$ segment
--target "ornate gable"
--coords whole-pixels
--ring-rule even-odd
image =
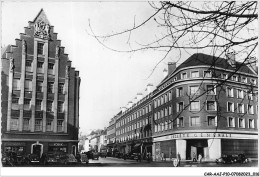
[[[43,9],[42,8],[36,17],[33,22],[34,24],[34,37],[40,38],[43,39],[48,39],[46,40],[50,39],[50,25],[49,20],[48,20],[46,15]]]

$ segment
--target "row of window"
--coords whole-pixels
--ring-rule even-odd
[[[53,102],[54,101],[48,100],[47,101],[47,112],[53,112],[54,107]],[[37,99],[36,101],[35,110],[40,111],[42,110],[42,100]],[[25,98],[24,101],[24,107],[28,109],[30,109],[31,105],[31,99]],[[63,112],[64,110],[64,102],[58,101],[58,103],[57,108],[58,112]],[[19,102],[19,98],[12,98],[12,103],[14,104],[18,104]]]
[[[159,106],[165,104],[163,103],[167,103],[167,102],[172,100],[172,92],[170,91],[167,93],[166,93],[160,97],[158,97],[158,98],[154,100],[154,108],[159,107]]]
[[[232,102],[227,102],[227,112],[235,112],[235,104]],[[237,113],[245,113],[245,108],[244,104],[240,103],[237,103],[237,109],[236,107]],[[247,106],[246,113],[250,114],[254,114],[254,109],[253,105],[247,104]]]
[[[229,78],[230,80],[244,83],[248,83],[256,85],[256,79],[252,79],[252,77],[248,82],[248,78],[244,76],[240,76],[232,74],[222,73],[221,76],[222,79],[227,79]],[[212,71],[204,71],[203,73],[203,77],[208,78],[216,77],[215,74],[212,74]],[[190,78],[196,78],[200,77],[199,75],[199,71],[191,71],[190,74]],[[182,72],[181,75],[181,79],[186,79],[188,78],[187,73],[188,72]],[[177,76],[176,78],[173,80],[177,80]]]
[[[142,116],[150,112],[151,112],[152,108],[151,104],[148,105],[143,108],[142,108],[129,116],[120,120],[116,123],[116,128],[120,127],[140,117],[141,116]]]
[[[126,141],[140,138],[150,136],[149,134],[151,134],[151,132],[145,132],[141,133],[137,132],[135,133],[133,133],[128,135],[124,135],[118,138],[117,141],[122,142]]]
[[[26,64],[26,69],[31,69],[32,67],[32,60],[26,60],[25,66]],[[44,62],[38,61],[37,64],[37,68],[42,69],[43,69]],[[56,64],[52,63],[48,63],[48,68],[49,70],[53,70],[54,69],[54,65]]]
[[[248,91],[238,88],[236,89],[237,91],[237,98],[244,99],[247,94],[247,99],[249,100],[253,100],[253,96],[252,91]],[[234,97],[234,90],[235,90],[234,88],[230,87],[225,88],[227,89],[226,94],[227,92],[227,97]]]
[[[174,128],[175,127],[185,127],[184,123],[184,119],[182,116],[175,121],[170,120],[157,124],[154,125],[154,131],[157,132],[169,130]],[[204,126],[206,125],[202,122],[201,121],[199,116],[191,116],[189,122],[189,126],[191,127]],[[218,125],[218,121],[217,116],[207,116],[207,125],[210,126],[216,126]],[[246,128],[245,122],[245,118],[237,118],[238,124],[238,128]],[[227,120],[227,126],[230,127],[235,127],[235,118],[231,117],[228,117]],[[248,128],[254,128],[254,119],[248,119]]]
[[[25,80],[24,85],[24,90],[27,91],[32,91],[32,81],[30,80]],[[22,89],[20,87],[20,79],[13,79],[13,90],[18,90]],[[37,81],[36,84],[36,91],[38,92],[42,92],[43,90],[43,81]],[[47,92],[50,93],[54,93],[54,82],[48,82],[47,87]],[[64,83],[58,83],[58,93],[60,94],[64,94]]]
[[[35,119],[35,126],[34,124],[35,131],[42,131],[43,126],[43,122],[42,119]],[[13,130],[18,130],[19,128],[19,120],[17,119],[11,119],[10,124],[10,129]],[[30,131],[31,127],[31,120],[29,119],[23,119],[23,130],[26,131]],[[47,119],[46,122],[46,131],[53,131],[54,126],[53,125],[53,120],[51,119]],[[57,120],[57,132],[63,132],[64,130],[64,121],[62,120]]]
[[[217,106],[216,101],[208,101],[207,99],[206,104],[206,110],[209,111],[217,111]],[[190,101],[189,110],[192,111],[199,111],[200,109],[200,101]],[[176,111],[179,112],[180,112],[184,110],[185,108],[184,102],[179,102],[178,104],[177,102]]]
[[[129,126],[127,126],[121,129],[116,131],[116,135],[121,135],[128,132],[138,129],[148,124],[149,122],[147,117],[146,119],[144,119],[140,121],[137,121],[139,122],[133,124]]]
[[[160,111],[154,113],[154,119],[156,120],[164,117],[172,114],[172,107],[170,104],[170,106],[165,108]]]

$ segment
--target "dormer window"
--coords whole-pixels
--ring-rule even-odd
[[[204,71],[204,77],[212,77],[212,72],[210,71]]]
[[[237,76],[233,75],[235,76],[232,76],[232,80],[235,81],[237,81]]]
[[[187,77],[187,73],[182,73],[181,75],[181,79],[186,79]]]

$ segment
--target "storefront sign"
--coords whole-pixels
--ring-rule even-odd
[[[49,143],[49,146],[67,146],[67,144],[65,143]]]
[[[26,146],[26,143],[24,142],[5,142],[4,145],[7,146]]]
[[[180,134],[175,134],[162,137],[154,138],[154,141],[162,141],[174,139],[188,139],[205,138],[231,138],[232,136],[232,134],[230,133],[178,133]]]

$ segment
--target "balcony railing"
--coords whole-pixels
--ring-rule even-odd
[[[56,118],[60,119],[64,119],[65,115],[65,113],[58,113],[58,117]]]
[[[12,96],[15,97],[20,97],[20,90],[13,90]]]
[[[19,117],[20,115],[20,110],[11,110],[11,116],[14,117]]]
[[[52,100],[54,100],[54,93],[48,93],[47,98],[47,99]]]
[[[35,111],[35,118],[43,118],[43,111]]]
[[[27,98],[32,98],[32,91],[25,91],[24,93],[24,97]]]
[[[43,92],[36,92],[36,98],[39,99],[43,99]]]
[[[65,99],[65,94],[58,94],[58,99],[59,101],[63,101],[64,103]]]
[[[23,117],[29,117],[30,118],[32,114],[31,110],[24,110],[23,115]]]
[[[46,118],[50,118],[53,119],[54,117],[54,112],[46,112]]]

